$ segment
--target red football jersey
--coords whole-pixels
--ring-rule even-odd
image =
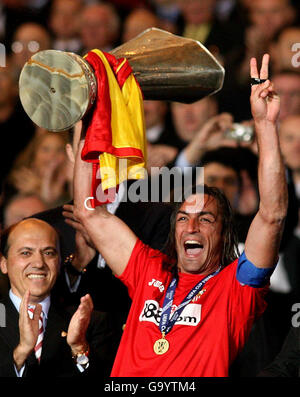
[[[132,304],[120,345],[113,368],[111,376],[116,377],[218,377],[228,376],[229,365],[243,346],[250,332],[252,324],[256,317],[262,314],[266,307],[264,296],[268,287],[256,288],[240,284],[236,278],[238,259],[223,269],[216,275],[207,281],[203,288],[184,309],[172,329],[165,337],[169,342],[169,350],[161,355],[157,355],[153,349],[155,341],[161,338],[159,323],[163,302],[167,288],[172,279],[172,275],[162,268],[163,254],[150,248],[138,240],[135,246],[128,264],[120,279],[128,288]],[[190,291],[205,276],[180,273],[174,298],[172,310],[178,306]]]

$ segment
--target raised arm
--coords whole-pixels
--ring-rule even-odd
[[[278,96],[274,91],[273,85],[268,78],[269,55],[265,54],[262,61],[262,65],[259,74],[258,72],[256,59],[252,58],[250,62],[250,73],[252,78],[268,79],[263,83],[253,85],[251,89],[251,95],[250,99],[252,115],[254,120],[258,146],[258,154],[259,158],[258,171],[258,181],[260,201],[259,209],[251,224],[245,244],[245,252],[248,259],[257,267],[264,268],[273,267],[278,259],[279,246],[284,226],[284,222],[287,211],[288,197],[285,170],[280,150],[277,127],[277,123],[280,107],[280,101]]]
[[[124,270],[129,260],[132,251],[136,242],[137,238],[128,226],[121,220],[107,211],[105,205],[100,206],[93,210],[88,210],[85,205],[85,201],[90,195],[90,190],[92,174],[92,164],[85,162],[81,159],[81,153],[84,141],[80,140],[75,162],[74,177],[74,216],[82,225],[92,241],[97,250],[101,253],[106,262],[115,274],[120,275]]]

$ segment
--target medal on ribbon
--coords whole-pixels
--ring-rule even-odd
[[[158,355],[160,355],[166,353],[169,349],[169,343],[167,339],[165,338],[165,334],[166,333],[162,332],[162,338],[158,339],[154,344],[153,348],[155,353]]]
[[[187,295],[171,316],[171,311],[174,297],[177,285],[177,277],[173,278],[173,279],[168,287],[165,298],[163,303],[162,314],[160,319],[159,328],[162,334],[161,338],[155,341],[153,348],[155,354],[160,355],[164,354],[168,351],[170,346],[169,341],[165,338],[166,334],[170,332],[179,317],[187,304],[201,291],[207,281],[211,278],[218,274],[221,269],[221,266],[215,272],[207,276],[198,283]]]

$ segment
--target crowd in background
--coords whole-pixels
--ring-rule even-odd
[[[249,59],[254,56],[259,60],[266,51],[271,57],[271,78],[281,99],[279,134],[289,187],[289,208],[278,266],[271,279],[271,292],[263,323],[259,323],[255,331],[263,329],[258,338],[253,331],[251,337],[257,346],[258,355],[266,348],[265,337],[270,351],[264,356],[270,360],[277,354],[290,327],[293,303],[300,302],[300,227],[298,221],[300,190],[300,22],[297,1],[287,0],[113,0],[105,2],[88,0],[1,0],[0,5],[0,41],[6,48],[6,67],[0,67],[0,131],[2,136],[0,181],[1,185],[1,226],[6,227],[28,216],[62,205],[72,199],[72,165],[67,156],[66,147],[71,142],[68,132],[58,133],[46,131],[33,124],[23,110],[18,94],[18,79],[25,62],[37,51],[52,49],[74,52],[82,56],[92,49],[97,48],[108,52],[119,45],[130,40],[149,27],[156,27],[184,37],[195,39],[203,43],[225,68],[224,86],[219,93],[191,104],[144,101],[149,173],[152,167],[189,167],[204,166],[204,182],[221,188],[229,199],[235,213],[241,248],[245,240],[248,228],[258,207],[257,170],[257,149],[255,140],[240,141],[226,135],[234,123],[252,127],[249,99],[250,88]],[[252,374],[259,370],[251,361],[252,349],[243,352],[248,358],[232,369],[242,376]],[[255,357],[257,363],[264,365],[260,358]]]

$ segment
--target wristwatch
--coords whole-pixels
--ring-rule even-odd
[[[73,354],[72,357],[74,359],[75,363],[84,367],[89,363],[89,347],[87,347],[85,351]]]

